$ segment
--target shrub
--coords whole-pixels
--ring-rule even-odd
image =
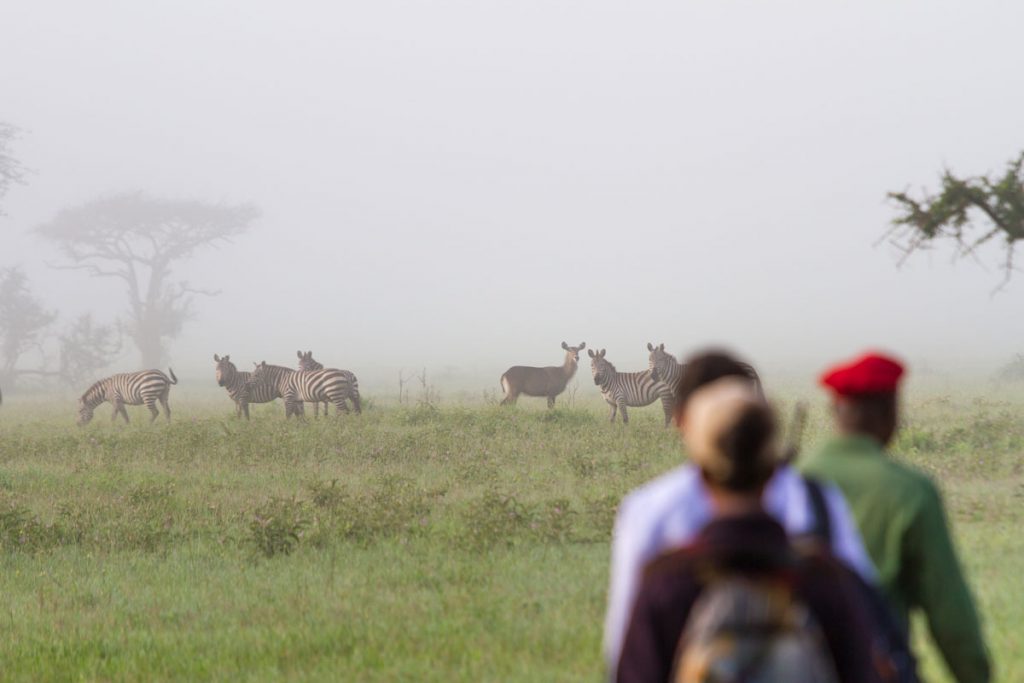
[[[278,498],[274,497],[253,511],[249,526],[250,534],[250,542],[254,548],[254,552],[268,558],[281,554],[287,555],[294,551],[302,538],[303,532],[309,523],[304,503],[293,498]]]

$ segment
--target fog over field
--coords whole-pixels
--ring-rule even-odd
[[[735,347],[767,367],[805,373],[868,344],[892,349],[919,367],[989,373],[1024,348],[1023,273],[999,294],[998,247],[952,265],[948,248],[916,256],[897,269],[898,254],[882,240],[894,212],[885,192],[935,185],[944,165],[968,175],[997,171],[1024,147],[1024,91],[1019,86],[1024,4],[868,1],[844,7],[818,2],[346,2],[6,2],[0,20],[0,118],[24,130],[11,149],[34,173],[4,198],[0,266],[22,264],[42,300],[68,317],[87,311],[107,321],[123,313],[126,296],[117,282],[49,268],[56,251],[29,231],[67,207],[136,188],[154,196],[256,204],[263,214],[234,244],[204,252],[174,274],[222,294],[197,301],[196,317],[170,345],[170,363],[184,376],[212,374],[212,353],[292,365],[299,347],[372,380],[390,378],[401,367],[451,368],[493,382],[509,364],[558,364],[561,340],[606,348],[621,370],[646,365],[646,341],[664,342],[676,353],[711,341]],[[137,366],[138,354],[128,343],[118,366]]]

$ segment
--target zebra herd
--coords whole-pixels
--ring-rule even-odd
[[[278,398],[284,398],[287,417],[304,415],[304,402],[313,402],[316,407],[315,414],[319,416],[319,404],[323,403],[326,417],[328,404],[333,404],[338,413],[350,413],[349,401],[357,415],[362,410],[357,377],[350,371],[325,367],[314,359],[311,351],[298,351],[299,370],[258,362],[253,372],[239,371],[228,355],[214,354],[216,382],[225,388],[236,406],[236,415],[249,419],[249,404],[266,403]],[[96,381],[78,401],[78,424],[83,425],[91,421],[96,407],[107,401],[114,406],[113,421],[120,415],[128,423],[127,405],[145,405],[150,409],[152,423],[160,414],[155,404],[160,403],[168,421],[171,415],[168,399],[170,387],[178,381],[170,367],[167,375],[157,369],[118,374]]]
[[[644,407],[661,399],[667,427],[673,418],[675,388],[682,373],[682,366],[675,357],[665,351],[665,345],[648,343],[649,365],[647,370],[627,373],[619,372],[606,357],[606,350],[588,349],[593,379],[610,407],[610,421],[614,422],[617,414],[621,416],[622,422],[628,424],[628,407]],[[562,348],[566,353],[563,365],[544,367],[513,366],[501,376],[500,382],[505,394],[502,405],[514,404],[520,395],[546,397],[549,409],[554,406],[556,397],[562,393],[578,367],[579,351],[586,349],[585,341],[574,347],[562,341]]]
[[[648,369],[636,372],[619,372],[606,356],[606,350],[587,349],[585,341],[573,347],[563,341],[561,346],[565,354],[563,365],[545,367],[513,366],[502,375],[500,381],[505,394],[502,405],[514,404],[520,395],[546,397],[549,409],[576,373],[580,351],[587,350],[594,382],[610,407],[610,421],[614,422],[618,414],[624,424],[629,424],[628,408],[647,406],[660,399],[667,426],[673,417],[675,388],[682,373],[682,365],[660,345],[648,344]],[[260,362],[250,371],[239,371],[228,355],[214,354],[216,383],[225,389],[236,406],[236,416],[249,419],[249,405],[284,399],[286,418],[304,416],[304,403],[312,402],[317,417],[322,402],[326,417],[329,405],[333,404],[338,414],[362,411],[357,377],[351,371],[325,367],[314,359],[311,350],[297,352],[298,369]],[[79,399],[78,424],[86,424],[93,418],[95,407],[109,401],[114,407],[113,420],[122,415],[125,422],[129,421],[125,405],[145,405],[150,409],[152,423],[160,415],[156,403],[161,405],[168,421],[171,413],[168,400],[170,386],[178,382],[170,368],[167,375],[157,369],[117,374],[95,382]]]

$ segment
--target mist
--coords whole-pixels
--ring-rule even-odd
[[[24,130],[12,151],[34,173],[4,198],[0,266],[22,265],[40,298],[66,318],[87,311],[106,321],[124,314],[125,296],[118,283],[48,267],[60,259],[31,230],[67,207],[124,190],[226,203],[254,202],[263,213],[247,234],[189,260],[175,275],[221,293],[197,301],[196,316],[169,345],[169,360],[180,373],[212,378],[212,354],[294,365],[295,349],[313,349],[321,360],[383,383],[405,367],[477,377],[494,388],[509,364],[559,364],[562,340],[602,348],[622,370],[646,367],[646,342],[663,342],[676,353],[721,343],[768,367],[804,374],[867,345],[890,350],[918,365],[988,373],[1022,348],[1021,275],[1000,293],[995,250],[955,264],[942,248],[897,266],[899,254],[883,240],[894,213],[885,192],[936,185],[945,166],[969,176],[995,171],[1023,148],[1020,30],[1024,5],[865,1],[849,7],[815,2],[397,2],[348,3],[204,2],[38,2],[7,5],[0,28],[0,118]],[[138,353],[128,344],[116,366],[134,369]]]

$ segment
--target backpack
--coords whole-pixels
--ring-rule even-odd
[[[910,648],[908,635],[900,624],[888,603],[876,587],[867,582],[857,572],[849,571],[849,575],[871,625],[874,668],[882,683],[920,683],[915,656]],[[814,524],[808,535],[812,541],[831,549],[832,542],[831,521],[822,485],[818,480],[808,477],[803,477],[814,517]]]
[[[674,670],[670,681],[681,683],[836,683],[838,676],[820,626],[806,606],[794,596],[786,577],[777,576],[755,580],[735,573],[712,578],[694,604],[677,647]]]

